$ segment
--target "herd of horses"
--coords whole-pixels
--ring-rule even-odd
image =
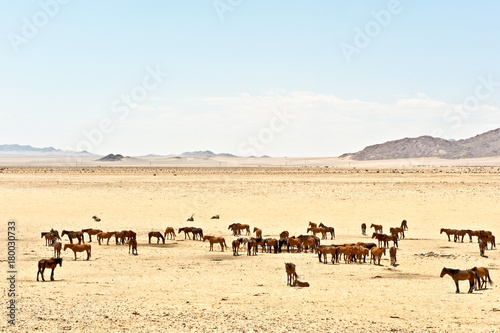
[[[335,239],[335,229],[331,227],[309,221],[305,235],[293,236],[286,230],[280,233],[279,238],[262,238],[262,229],[254,227],[253,232],[256,237],[242,237],[242,232],[247,236],[251,235],[249,224],[232,223],[228,227],[236,238],[232,242],[233,256],[239,256],[240,248],[244,247],[248,256],[257,255],[260,245],[262,253],[282,253],[285,249],[288,253],[313,252],[318,255],[319,263],[328,264],[328,255],[332,264],[339,263],[343,260],[347,265],[356,262],[360,264],[365,262],[368,255],[370,264],[380,265],[382,256],[386,255],[386,248],[389,252],[391,265],[396,266],[396,257],[399,241],[405,238],[405,233],[408,229],[407,221],[403,219],[401,226],[389,228],[390,234],[383,234],[383,225],[373,224],[369,227],[375,229],[371,238],[377,240],[378,244],[361,242],[345,244],[320,245],[322,239]],[[45,268],[52,269],[51,280],[53,281],[54,270],[57,265],[62,266],[61,252],[62,248],[61,237],[67,236],[70,244],[64,244],[63,250],[72,249],[77,260],[77,252],[86,252],[88,261],[91,256],[91,245],[85,242],[84,234],[88,234],[89,242],[92,242],[92,236],[96,236],[99,246],[105,243],[109,245],[110,238],[115,237],[116,245],[129,244],[129,253],[137,255],[137,235],[133,230],[128,230],[104,232],[99,229],[83,229],[79,231],[73,231],[63,230],[60,236],[57,230],[52,229],[48,232],[42,232],[40,237],[45,238],[46,245],[54,246],[54,258],[40,260],[38,264],[37,282],[40,274],[45,282],[43,275]],[[469,280],[469,293],[472,293],[477,281],[476,289],[486,287],[487,282],[492,284],[488,269],[484,267],[475,267],[469,270],[462,270],[447,268],[443,268],[440,276],[451,275],[456,285],[456,292],[459,293],[458,281]],[[487,244],[491,243],[491,248],[496,247],[495,238],[490,231],[478,230],[459,230],[442,228],[440,233],[446,233],[450,242],[453,235],[455,242],[463,241],[465,235],[469,235],[470,243],[473,236],[477,237],[480,248],[480,255],[484,257],[484,252],[487,248]],[[206,241],[210,243],[209,251],[213,251],[213,245],[218,243],[222,252],[228,248],[224,237],[208,235],[204,235],[202,228],[192,227],[183,227],[178,229],[177,234],[184,233],[185,239]],[[175,228],[167,227],[163,233],[159,231],[152,231],[148,233],[148,240],[150,244],[152,238],[156,238],[156,243],[165,243],[165,239],[176,239]],[[286,262],[287,284],[294,286],[310,286],[307,282],[298,282],[294,264]],[[362,234],[366,236],[367,227],[364,222],[361,226]],[[315,235],[321,234],[321,239]]]

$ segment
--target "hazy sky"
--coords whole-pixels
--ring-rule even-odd
[[[0,1],[0,144],[16,143],[88,151],[99,154],[118,153],[129,155],[178,153],[205,149],[242,155],[307,156],[333,156],[360,150],[367,145],[405,137],[428,135],[459,139],[500,127],[500,37],[500,1],[285,1],[259,0],[173,1],[95,1],[41,0],[41,1]]]

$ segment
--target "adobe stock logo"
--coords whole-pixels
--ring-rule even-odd
[[[20,46],[26,44],[38,35],[40,30],[47,26],[52,19],[59,14],[62,5],[68,4],[70,0],[42,0],[38,2],[41,9],[34,13],[31,17],[31,19],[24,17],[21,19],[22,23],[20,34],[13,32],[6,33],[12,47],[16,53],[19,52]]]
[[[393,16],[401,13],[403,9],[400,5],[400,2],[396,0],[391,0],[387,5],[387,9],[383,9],[377,12],[372,10],[370,14],[373,19],[365,24],[364,30],[357,27],[354,28],[355,33],[352,44],[344,42],[340,43],[340,48],[347,62],[350,63],[354,54],[360,54],[362,49],[368,47],[373,39],[380,35],[383,29],[390,25]]]
[[[295,115],[284,109],[280,110],[273,110],[274,115],[269,121],[268,126],[263,128],[254,136],[248,136],[246,140],[240,143],[237,150],[239,156],[254,156],[263,151],[268,145],[272,143],[275,138],[275,135],[284,131],[296,117]]]

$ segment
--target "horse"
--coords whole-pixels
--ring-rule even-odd
[[[191,239],[189,235],[189,233],[192,233],[192,227],[182,227],[184,228],[180,228],[178,231],[179,235],[182,232],[186,233],[185,234],[185,238],[186,240],[186,236],[190,239]],[[194,235],[193,236],[194,238]]]
[[[362,223],[361,226],[362,235],[366,235],[366,231],[367,227],[365,223]]]
[[[157,244],[159,244],[160,238],[163,242],[164,245],[165,243],[165,239],[163,235],[159,232],[158,232],[153,231],[148,233],[149,243],[150,245],[151,243],[151,239],[152,237],[156,237],[157,239]]]
[[[175,239],[176,236],[175,231],[172,227],[167,227],[165,230],[164,234],[164,238],[166,239],[170,238],[171,239]]]
[[[103,231],[99,229],[95,229],[89,228],[91,229],[82,229],[82,234],[85,233],[87,233],[89,236],[89,242],[92,242],[91,237],[92,235],[96,235],[101,232]]]
[[[213,245],[214,243],[218,243],[221,247],[221,252],[224,252],[224,247],[228,248],[227,247],[224,237],[207,236],[209,235],[203,237],[203,241],[204,243],[207,239],[208,240],[210,244],[210,247],[209,251],[213,251]]]
[[[189,222],[193,222],[194,220],[194,212],[191,216],[192,217],[190,217],[186,220]]]
[[[483,285],[484,286],[486,290],[486,286],[487,280],[490,285],[490,287],[493,283],[490,277],[488,268],[482,267],[475,267],[471,269],[478,275],[478,281],[477,279],[478,284],[478,288],[476,289],[483,289]]]
[[[239,235],[241,234],[241,230],[246,230],[246,235],[250,235],[250,226],[247,224],[234,223],[230,225],[229,224],[228,230],[232,230],[234,236]]]
[[[92,218],[92,220],[93,218],[95,222],[99,222],[102,220],[100,218],[94,215]]]
[[[246,244],[248,244],[249,240],[248,238],[238,238],[237,241],[239,242],[239,246],[244,246]],[[239,252],[239,247],[238,248],[238,254]]]
[[[305,246],[305,250],[307,253],[308,246],[311,246],[313,251],[315,247],[320,245],[320,239],[317,237],[313,235],[298,235],[300,236],[296,237],[300,239],[303,246]],[[303,242],[306,241],[305,243]]]
[[[89,244],[65,244],[64,246],[64,250],[65,252],[67,248],[69,248],[74,251],[75,259],[76,261],[76,253],[78,252],[82,252],[86,251],[87,255],[87,260],[89,260],[91,256],[91,245]]]
[[[83,233],[80,231],[69,231],[63,230],[61,236],[68,235],[68,237],[71,245],[72,243],[73,245],[73,238],[79,239],[78,240],[78,244],[85,243],[83,237]]]
[[[325,225],[322,223],[320,223],[319,227],[321,227],[325,229],[326,231],[326,233],[330,233],[331,235],[331,239],[334,239],[335,237],[335,231],[333,227],[329,227]]]
[[[296,270],[296,268],[295,264],[291,263],[285,263],[285,268],[287,275],[287,286],[295,286],[295,282],[298,277],[295,270]]]
[[[374,224],[372,223],[370,227],[370,228],[374,228],[374,231],[377,233],[382,233],[383,231],[383,226],[381,225]]]
[[[396,235],[385,235],[385,233],[383,239],[384,243],[384,247],[389,247],[389,242],[392,241],[393,241],[393,246],[398,247],[398,236]]]
[[[379,248],[375,247],[371,249],[371,254],[370,262],[371,264],[373,258],[373,262],[375,265],[378,258],[378,265],[380,265],[381,256],[386,254],[386,249],[384,248]]]
[[[325,228],[321,227],[311,227],[307,228],[307,233],[311,231],[315,237],[317,233],[321,233],[322,235],[322,239],[326,239],[326,232],[327,232]]]
[[[393,227],[395,228],[390,228],[390,233],[395,236],[398,237],[399,237],[400,234],[404,240],[405,237],[404,230],[402,227]]]
[[[376,238],[378,241],[378,247],[380,248],[384,246],[385,245],[384,240],[384,239],[386,235],[374,232],[372,235],[372,239]]]
[[[468,293],[472,293],[474,288],[475,282],[475,280],[479,281],[479,278],[478,273],[472,270],[464,270],[452,269],[443,267],[443,268],[440,275],[441,278],[447,274],[451,276],[454,281],[456,285],[456,293],[460,293],[458,281],[463,280],[469,280],[470,287]]]
[[[407,221],[408,220],[403,220],[401,224],[401,228],[403,228],[403,230],[408,230]]]
[[[397,249],[395,247],[391,247],[389,251],[390,255],[391,264],[392,266],[396,266],[396,257]]]
[[[253,255],[257,255],[258,250],[257,246],[258,246],[256,239],[252,238],[253,239],[248,240],[247,245],[247,255],[249,256],[253,254]]]
[[[297,252],[301,252],[302,246],[301,240],[298,238],[292,237],[287,239],[287,248],[288,252],[290,252],[290,248],[296,247],[297,248]]]
[[[238,256],[239,254],[239,248],[240,244],[239,240],[233,240],[232,243],[233,256]]]
[[[461,229],[463,230],[456,230],[454,236],[454,240],[456,243],[459,239],[459,237],[463,237],[461,239],[462,244],[465,236],[465,235],[470,233],[471,231],[472,230],[467,230]]]
[[[253,231],[256,235],[256,238],[262,238],[262,230],[260,228],[254,227]]]
[[[129,254],[130,254],[131,250],[133,255],[138,255],[137,248],[137,243],[136,238],[133,238],[129,240]]]
[[[203,237],[203,230],[200,228],[192,228],[193,239],[195,240],[197,239],[196,236],[199,236],[199,240],[201,241]]]
[[[278,240],[273,238],[268,238],[264,240],[264,246],[268,248],[268,252],[271,253],[271,247],[274,247],[274,252],[275,254],[278,253],[279,246],[278,245]]]
[[[479,242],[480,256],[485,257],[485,250],[487,250],[487,243],[485,241],[481,240]]]
[[[308,226],[314,228],[318,227],[317,224],[318,223],[314,223],[312,222],[310,220],[308,225],[310,225]]]
[[[60,255],[62,247],[62,243],[58,242],[54,242],[54,257],[56,258],[60,258]]]
[[[48,268],[52,269],[50,281],[54,281],[54,270],[58,263],[62,268],[62,258],[52,258],[48,259],[43,259],[39,260],[38,264],[37,281],[39,281],[39,274],[41,274],[42,280],[43,281],[45,281],[44,276],[44,271],[47,267]]]
[[[45,237],[46,242],[46,246],[50,246],[53,245],[54,241],[55,241],[55,237],[52,233],[48,232],[41,232],[41,238],[43,238]]]
[[[289,233],[288,231],[284,231],[280,233],[280,239],[285,239],[289,238]]]
[[[451,235],[455,236],[455,234],[457,230],[453,229],[442,228],[440,231],[440,233],[441,235],[444,231],[448,237],[448,241],[451,241],[450,236]]]
[[[53,229],[54,228],[51,228],[50,233],[54,235],[56,240],[61,240],[61,236],[60,238],[59,233],[58,231]]]
[[[494,246],[496,249],[495,236],[491,235],[480,235],[480,240],[484,241],[486,244],[491,243],[491,248],[492,250]],[[487,245],[486,248],[487,250]]]
[[[318,255],[319,262],[322,262],[321,257],[322,255],[323,257],[323,263],[327,265],[327,255],[329,254],[333,255],[331,261],[333,265],[335,262],[335,258],[337,254],[337,248],[334,246],[329,245],[331,246],[324,246],[316,247],[315,251]]]
[[[215,215],[210,218],[212,219],[218,219],[221,217],[219,215]]]
[[[97,234],[97,239],[100,246],[101,244],[101,240],[106,239],[107,239],[107,245],[109,245],[109,241],[111,238],[111,237],[116,235],[116,231],[114,232],[101,232]]]

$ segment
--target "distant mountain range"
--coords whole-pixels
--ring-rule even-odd
[[[477,158],[483,157],[500,156],[500,128],[489,131],[471,138],[459,140],[449,140],[428,136],[422,136],[415,138],[406,138],[369,146],[358,152],[344,154],[339,157],[343,158],[349,158],[355,160],[376,160],[399,159],[430,157],[436,157],[446,159]]]

